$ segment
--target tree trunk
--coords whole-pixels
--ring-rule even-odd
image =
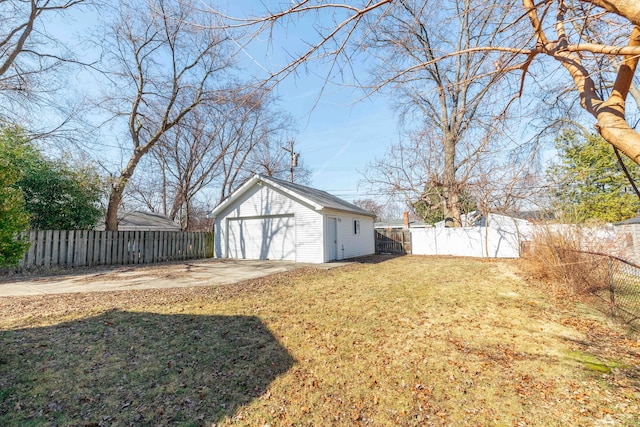
[[[173,202],[167,216],[173,221],[175,221],[183,207],[185,200],[184,192],[181,187],[177,187]],[[181,223],[181,218],[180,221]]]
[[[625,56],[623,61],[619,68],[617,77],[610,97],[603,103],[596,106],[594,114],[597,119],[599,131],[603,138],[609,142],[640,166],[640,134],[634,129],[629,126],[625,116],[625,102],[633,83],[633,79],[638,65],[639,57],[635,56]],[[629,45],[635,47],[640,46],[640,27],[635,26],[632,32]]]
[[[164,158],[163,158],[161,163],[162,173],[162,201],[163,215],[167,216],[167,188],[166,167],[166,162]]]
[[[190,224],[190,214],[191,216],[189,198],[185,198],[184,209],[184,221],[182,225],[182,230],[185,231],[189,231]]]
[[[460,191],[456,181],[455,154],[456,142],[449,136],[445,136],[444,143],[444,160],[443,187],[444,205],[445,227],[461,227]]]
[[[454,182],[454,184],[449,186],[445,186],[445,207],[444,211],[445,219],[445,227],[462,227],[461,217],[460,200],[460,195],[457,187]]]
[[[116,182],[113,186],[110,193],[105,222],[105,229],[108,231],[118,231],[118,210],[121,203],[124,190],[136,167],[146,150],[140,149],[135,149],[126,167],[122,171]]]
[[[640,166],[640,134],[634,129],[629,126],[625,116],[625,102],[630,90],[637,67],[639,59],[637,55],[625,55],[619,68],[612,92],[608,99],[603,101],[596,90],[593,80],[582,64],[580,58],[576,53],[560,51],[551,55],[559,60],[572,77],[580,95],[580,100],[582,107],[597,119],[597,127],[601,136]],[[640,47],[640,27],[633,28],[629,42],[629,47]],[[535,14],[532,14],[534,25],[538,22]]]
[[[120,204],[122,199],[122,195],[125,185],[120,183],[121,179],[119,179],[115,186],[113,186],[110,193],[105,222],[105,230],[110,231],[118,231],[118,208]]]

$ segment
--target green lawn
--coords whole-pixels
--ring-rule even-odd
[[[640,345],[594,311],[519,277],[518,261],[487,261],[471,259],[408,256],[369,264],[360,264],[329,270],[305,269],[231,286],[0,299],[0,426],[80,425],[330,425],[419,426],[434,425],[560,426],[577,425],[640,425]]]

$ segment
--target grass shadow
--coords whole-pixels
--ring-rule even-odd
[[[289,370],[296,362],[258,317],[249,316],[168,315],[117,311],[47,327],[38,327],[0,332],[0,426],[40,425],[169,425],[210,425],[227,416],[233,416],[239,408],[264,394],[272,381]]]
[[[407,256],[404,254],[374,254],[365,256],[352,258],[339,261],[337,262],[346,262],[344,261],[354,262],[362,264],[377,264],[381,263],[400,257]]]

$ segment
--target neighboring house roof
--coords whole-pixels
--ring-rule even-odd
[[[250,179],[213,210],[212,215],[214,218],[223,211],[251,188],[260,183],[264,183],[273,187],[281,191],[291,197],[299,200],[309,205],[316,211],[322,211],[326,209],[335,210],[366,216],[375,217],[375,214],[361,208],[338,197],[330,194],[324,191],[274,178],[260,175],[255,175]]]
[[[530,224],[530,221],[513,216],[493,213],[488,213],[489,221],[489,226],[504,226],[523,225]],[[478,211],[473,211],[466,214],[462,214],[461,217],[462,227],[485,226],[487,222],[485,215]],[[440,221],[435,224],[436,227],[444,227],[446,221]]]
[[[135,211],[119,213],[118,218],[118,230],[123,231],[147,230],[158,231],[181,231],[180,225],[163,215],[158,213]],[[104,229],[104,226],[95,228],[98,229]]]
[[[507,212],[506,214],[511,217],[526,220],[530,222],[548,221],[556,219],[555,213],[547,210],[531,210],[529,211],[523,211]]]
[[[377,222],[374,224],[374,228],[382,229],[391,228],[404,228],[404,219],[399,219],[397,220],[393,220],[385,222]],[[409,228],[421,228],[430,227],[430,226],[421,221],[415,220],[410,220],[409,223]]]
[[[626,220],[615,223],[613,224],[616,226],[625,225],[640,224],[640,216],[636,216]]]

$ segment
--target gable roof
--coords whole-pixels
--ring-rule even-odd
[[[506,225],[511,226],[515,225],[522,226],[532,224],[528,220],[519,218],[515,216],[490,212],[486,215],[479,211],[475,210],[461,215],[462,227],[486,226],[487,222],[487,217],[488,215],[490,225],[495,226],[504,226]],[[435,227],[441,228],[445,226],[445,220],[434,223]]]
[[[138,211],[124,212],[118,218],[119,224],[119,228],[126,228],[124,227],[140,229],[147,228],[152,229],[161,228],[169,230],[180,230],[180,225],[170,219],[166,216],[158,213]]]
[[[376,222],[374,224],[374,228],[382,229],[391,228],[397,228],[395,229],[405,228],[404,219],[393,219],[395,220]],[[431,227],[431,225],[419,220],[409,220],[409,228],[422,228]]]
[[[147,230],[160,231],[181,231],[180,225],[164,215],[157,213],[138,211],[122,212],[118,214],[118,231],[124,231]],[[96,228],[96,230],[104,230],[104,224],[103,224]]]
[[[274,178],[256,174],[232,194],[213,210],[212,215],[215,217],[223,211],[251,188],[261,182],[271,186],[277,189],[291,197],[299,200],[309,205],[316,211],[322,211],[326,209],[336,210],[366,216],[375,217],[375,214],[361,208],[338,197],[330,194],[324,191]]]
[[[636,216],[625,220],[614,223],[615,226],[625,225],[640,224],[640,215],[636,215]]]

